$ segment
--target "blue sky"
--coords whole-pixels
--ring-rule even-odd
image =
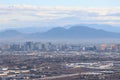
[[[39,27],[63,26],[67,25],[86,24],[103,24],[116,25],[120,25],[120,0],[0,0],[0,29],[10,28],[14,28],[31,27]]]
[[[120,4],[120,0],[0,0],[0,4],[6,4],[10,5],[17,4],[26,4],[31,5],[46,6],[69,6],[76,7],[80,6],[87,7],[110,7],[110,8],[119,6]]]

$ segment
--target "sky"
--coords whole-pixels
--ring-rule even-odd
[[[12,28],[16,28],[33,27],[44,27],[63,26],[68,25],[85,24],[104,24],[115,25],[119,26],[120,24],[120,0],[0,0],[0,29]]]

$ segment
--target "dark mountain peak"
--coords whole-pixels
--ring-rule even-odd
[[[55,33],[60,33],[66,31],[66,29],[62,27],[55,27],[57,28],[53,28],[47,31],[46,33],[54,34]]]
[[[86,38],[84,39],[91,38],[102,38],[100,39],[105,38],[120,38],[120,34],[118,33],[111,32],[105,31],[101,29],[96,29],[85,26],[73,26],[71,27],[67,29],[66,29],[62,27],[58,27],[51,29],[46,32],[41,32],[43,33],[39,32],[31,34],[27,34],[23,33],[25,34],[19,32],[15,30],[7,30],[3,32],[0,32],[0,37],[3,38],[9,38],[13,37],[17,38],[21,37],[35,39],[39,39],[37,38],[42,39],[82,39]]]
[[[50,30],[48,31],[60,31],[67,30],[65,28],[61,27],[57,27],[53,28]]]
[[[86,26],[73,26],[68,29],[70,30],[81,30],[90,29],[90,30],[94,28],[90,28]]]
[[[86,26],[77,25],[69,27],[72,28],[90,28]]]
[[[68,29],[69,34],[70,33],[77,34],[75,35],[81,34],[79,35],[88,34],[92,34],[94,32],[95,33],[99,30],[91,28],[90,28],[86,26],[74,26]]]
[[[120,34],[115,33],[111,32],[108,32],[100,29],[96,29],[84,26],[73,26],[67,29],[61,27],[57,27],[50,30],[44,33],[44,37],[48,38],[46,37],[51,38],[62,38],[60,39],[65,38],[71,38],[72,39],[77,38],[81,39],[79,38],[120,38]]]

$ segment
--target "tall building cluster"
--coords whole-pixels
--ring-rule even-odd
[[[90,45],[92,44],[87,45],[77,44],[62,44],[58,43],[60,44],[55,44],[54,42],[54,44],[50,42],[43,43],[41,42],[35,42],[30,41],[22,43],[17,43],[5,44],[1,46],[0,47],[0,51],[7,51],[5,50],[10,51],[115,51],[120,52],[120,44],[98,44]]]

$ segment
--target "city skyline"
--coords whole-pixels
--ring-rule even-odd
[[[0,80],[120,80],[120,0],[0,0]]]
[[[59,0],[53,0],[55,1],[45,0],[46,1],[38,0],[33,1],[31,0],[17,0],[19,1],[14,0],[10,1],[6,0],[2,1],[0,1],[0,29],[15,28],[34,27],[48,27],[63,26],[67,25],[86,24],[106,24],[118,26],[120,25],[120,16],[119,18],[120,12],[120,5],[119,7],[120,1],[118,0],[99,0],[101,1],[95,0],[84,0],[86,1],[78,0],[65,0],[67,1]]]

